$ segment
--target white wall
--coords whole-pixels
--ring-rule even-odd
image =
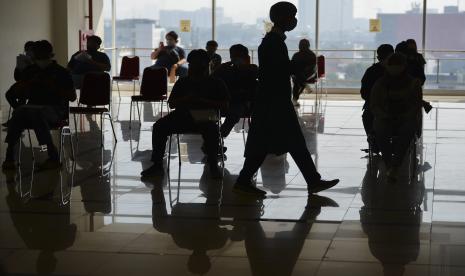
[[[52,40],[53,35],[52,30],[52,0],[0,0],[0,28],[2,37],[1,41],[2,49],[0,52],[0,103],[4,102],[3,96],[6,91],[14,82],[13,74],[16,61],[16,56],[23,51],[24,43],[28,40],[36,40],[43,39]]]
[[[54,45],[55,56],[58,63],[65,67],[70,56],[79,49],[79,30],[88,28],[88,21],[85,17],[88,13],[88,0],[0,0],[0,32],[2,35],[2,51],[0,51],[0,103],[4,103],[4,94],[9,87],[14,83],[13,73],[17,55],[22,52],[24,43],[28,40],[33,40],[45,39],[50,41]],[[97,35],[103,37],[103,0],[93,0],[94,29]]]

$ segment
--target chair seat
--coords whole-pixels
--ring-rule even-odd
[[[89,114],[99,114],[107,112],[109,112],[108,108],[104,107],[70,107],[70,113]]]
[[[142,95],[136,95],[131,97],[131,101],[140,102],[148,102],[163,101],[167,99],[167,96],[165,95],[157,97],[146,97]]]
[[[126,81],[130,81],[139,80],[139,76],[132,77],[130,76],[113,76],[113,80]]]

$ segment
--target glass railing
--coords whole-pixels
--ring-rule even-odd
[[[326,56],[326,86],[329,88],[349,88],[356,89],[360,87],[360,81],[366,69],[376,61],[376,50],[323,50],[319,49],[317,54]],[[425,89],[454,90],[458,90],[465,89],[465,51],[428,51],[424,53],[427,63],[425,69],[427,79],[425,85]],[[113,68],[113,74],[116,74],[119,70],[123,56],[127,56],[136,55],[140,57],[141,73],[144,68],[152,65],[153,61],[150,57],[150,53],[154,50],[151,48],[104,48],[105,51],[112,60]],[[223,61],[229,61],[229,50],[221,49],[216,52],[223,57]],[[258,64],[258,60],[257,49],[252,49],[250,55],[253,63]],[[298,50],[289,50],[289,56],[291,56]],[[189,52],[188,48],[185,52]]]

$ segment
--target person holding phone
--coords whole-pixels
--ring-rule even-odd
[[[167,68],[170,73],[170,81],[176,76],[183,77],[187,76],[187,72],[188,70],[185,50],[181,47],[177,46],[178,41],[178,34],[173,31],[169,31],[165,37],[166,41],[166,45],[162,42],[160,42],[159,47],[151,53],[151,59],[156,60],[153,67],[162,67]]]

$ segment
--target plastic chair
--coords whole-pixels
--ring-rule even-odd
[[[119,82],[123,81],[124,82],[132,82],[133,84],[133,95],[135,95],[135,82],[138,81],[140,85],[139,77],[140,75],[140,60],[138,56],[131,57],[125,56],[122,59],[121,67],[119,76],[113,76],[112,81],[112,82],[116,82],[118,91],[119,98],[121,98],[119,83]]]
[[[133,102],[136,102],[137,112],[138,110],[139,121],[141,124],[141,119],[139,106],[139,102],[161,102],[160,111],[162,117],[163,115],[163,102],[167,101],[168,83],[168,73],[167,69],[162,67],[157,68],[148,67],[144,69],[141,87],[140,91],[140,95],[134,96],[131,97],[130,108],[130,117],[129,128],[132,129],[132,122]]]
[[[216,118],[212,118],[207,121],[214,122],[215,122],[217,126],[219,138],[220,138],[219,153],[221,156],[221,165],[223,176],[224,174],[225,160],[225,156],[223,150],[224,144],[224,140],[220,132],[221,126],[221,111],[217,110],[215,115],[213,116]],[[178,156],[179,169],[181,166],[181,156],[180,145],[179,134],[200,134],[196,132],[189,132],[187,133],[173,133],[173,134],[169,136],[168,161],[167,168],[169,173],[170,168],[171,152],[171,147],[172,135],[176,135],[177,140]],[[209,110],[207,111],[211,111],[213,110]]]
[[[63,118],[57,125],[53,126],[50,130],[59,130],[60,132],[60,141],[59,158],[60,162],[61,162],[64,150],[64,147],[65,139],[68,135],[69,138],[71,150],[71,160],[75,160],[74,146],[73,143],[72,138],[72,134],[71,130],[69,126],[69,114],[70,113],[66,114],[66,118]],[[29,143],[31,150],[32,159],[34,160],[35,158],[34,151],[32,145],[32,141],[30,132],[31,128],[27,128],[28,137]],[[21,158],[22,148],[21,143],[19,143],[18,162],[20,165],[21,163]]]
[[[115,141],[117,142],[116,134],[114,128],[110,112],[111,106],[111,96],[110,77],[107,73],[101,72],[97,72],[93,73],[89,73],[84,76],[80,95],[78,105],[77,107],[70,107],[70,113],[73,114],[74,122],[76,130],[76,138],[77,136],[77,125],[76,114],[83,114],[100,115],[101,129],[101,145],[103,148],[103,120],[105,116],[108,116],[112,129]],[[81,106],[82,105],[87,105],[87,107]]]

